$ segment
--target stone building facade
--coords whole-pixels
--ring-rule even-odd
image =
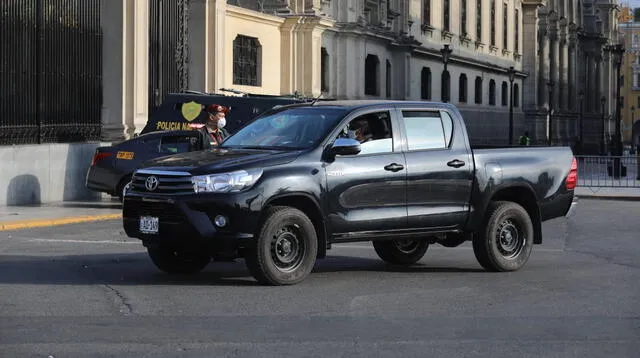
[[[624,57],[621,73],[623,77],[621,95],[623,100],[622,113],[622,140],[634,147],[640,144],[640,112],[640,22],[627,22],[620,24],[620,30],[626,51]]]
[[[473,143],[506,143],[508,139],[510,92],[513,88],[514,140],[523,132],[523,82],[527,76],[523,71],[525,43],[523,36],[523,10],[521,1],[471,0],[374,0],[363,1],[351,0],[333,0],[323,2],[321,13],[335,20],[335,26],[326,30],[323,35],[322,57],[323,89],[331,97],[353,99],[368,98],[447,101],[458,106],[465,118]],[[441,51],[446,44],[451,50],[446,70]],[[510,67],[516,69],[512,88],[508,72]]]
[[[538,140],[551,138],[552,144],[575,145],[583,153],[597,153],[600,149],[602,138],[610,136],[612,126],[610,120],[615,108],[616,81],[613,75],[615,69],[610,54],[604,50],[606,45],[618,42],[617,20],[619,9],[617,1],[609,0],[582,1],[578,0],[549,0],[545,1],[522,1],[525,12],[525,22],[529,24],[537,23],[537,41],[530,41],[524,71],[532,75],[525,82],[525,105],[526,121]]]

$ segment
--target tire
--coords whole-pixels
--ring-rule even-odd
[[[212,258],[208,255],[193,253],[186,254],[165,247],[148,247],[148,253],[153,263],[162,271],[171,274],[194,274],[199,272],[207,266]]]
[[[485,223],[483,228],[477,232],[472,241],[475,256],[480,265],[487,270],[499,272],[520,270],[527,262],[532,252],[534,234],[532,221],[526,210],[517,203],[503,201],[491,202],[488,208]]]
[[[292,285],[303,281],[311,272],[315,264],[318,247],[317,235],[313,223],[302,211],[291,207],[270,207],[266,211],[262,225],[257,236],[252,244],[247,249],[245,253],[245,260],[247,267],[254,278],[263,285]]]
[[[426,253],[430,243],[426,240],[394,240],[392,241],[374,241],[373,243],[374,249],[378,256],[384,261],[391,264],[400,265],[412,265],[419,261]]]

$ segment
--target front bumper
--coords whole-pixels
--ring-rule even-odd
[[[201,247],[236,248],[244,246],[246,242],[252,239],[255,231],[259,224],[262,201],[262,196],[256,193],[218,194],[204,194],[161,196],[144,195],[128,192],[124,199],[123,208],[123,224],[126,234],[130,237],[142,240],[145,246],[154,245],[168,245],[195,248]],[[158,232],[153,234],[143,233],[140,229],[140,221],[142,216],[149,216],[158,218]],[[214,223],[214,219],[218,214],[227,217],[227,224],[223,227],[219,227]]]

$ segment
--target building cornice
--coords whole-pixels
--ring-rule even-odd
[[[226,7],[226,16],[228,16],[252,22],[258,23],[278,26],[285,22],[285,18],[279,16],[261,13],[236,6],[227,4]]]
[[[469,67],[496,73],[507,75],[509,67],[497,65],[496,64],[488,61],[478,61],[455,55],[451,55],[449,59],[449,63],[457,63]],[[411,52],[441,60],[442,56],[439,50],[431,49],[420,46],[419,48],[414,46]],[[520,71],[516,71],[515,76],[523,79],[529,76],[527,73]]]

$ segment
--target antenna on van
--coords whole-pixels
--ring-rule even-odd
[[[245,96],[248,96],[249,94],[245,92],[233,89],[221,88],[219,90],[224,92],[228,92]]]
[[[321,96],[322,98],[323,93],[321,92],[319,96],[318,96],[311,102],[311,106],[313,106],[320,98]]]

